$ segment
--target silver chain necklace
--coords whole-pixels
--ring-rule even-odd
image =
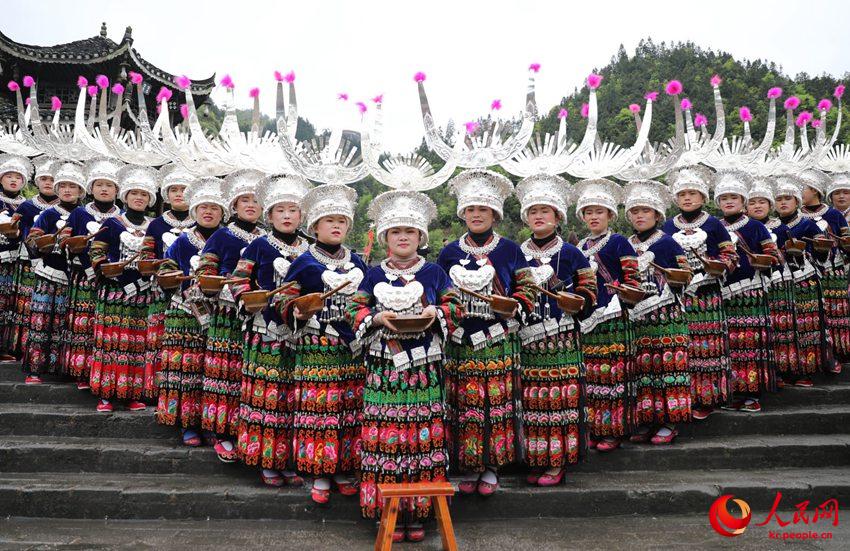
[[[581,250],[585,257],[589,259],[595,256],[609,241],[612,235],[612,231],[610,229],[592,246],[585,250],[584,247],[591,238],[592,237],[586,237],[579,242],[578,247]]]
[[[642,242],[637,238],[637,235],[633,235],[628,239],[638,253],[641,254],[645,253],[649,248],[663,238],[665,234],[661,230],[657,230],[646,240]]]
[[[399,277],[405,275],[412,275],[416,273],[425,265],[426,261],[423,257],[419,257],[418,261],[409,267],[401,269],[389,267],[389,259],[385,259],[381,261],[381,267],[385,273]]]
[[[701,212],[703,213],[692,222],[686,222],[681,214],[676,215],[673,219],[674,225],[680,230],[693,230],[699,228],[708,220],[709,214],[706,212]]]
[[[820,208],[816,211],[812,212],[808,212],[803,209],[800,209],[799,214],[806,218],[813,219],[822,217],[826,213],[829,208],[827,204],[822,204]]]
[[[272,234],[268,234],[267,237],[269,243],[280,252],[283,257],[287,258],[299,256],[307,250],[308,246],[307,242],[299,238],[296,245],[289,245],[276,237]]]
[[[727,223],[725,219],[722,221],[728,232],[735,232],[739,230],[745,226],[750,220],[747,215],[743,215],[741,219],[731,224]]]
[[[183,229],[191,227],[196,222],[190,217],[185,218],[187,219],[181,220],[177,219],[173,214],[171,210],[165,212],[162,216],[163,220],[169,225],[173,228],[179,228]]]
[[[150,219],[144,216],[144,220],[142,224],[136,224],[130,221],[126,216],[122,214],[119,218],[122,223],[128,228],[140,233],[144,233],[147,229]]]
[[[549,245],[544,249],[538,249],[531,239],[529,239],[523,242],[520,247],[525,256],[529,256],[537,260],[540,260],[544,258],[551,258],[553,252],[559,252],[563,246],[564,240],[558,235],[555,240],[551,241]]]
[[[191,231],[183,232],[186,234],[187,238],[194,247],[200,251],[202,250],[206,242],[206,239],[196,231]]]
[[[795,218],[784,224],[789,228],[789,230],[797,225],[802,221],[803,217],[802,218],[799,211],[795,214]]]
[[[105,212],[106,213],[100,211],[94,207],[94,203],[87,203],[84,208],[98,223],[102,222],[107,219],[114,217],[121,213],[119,208],[115,205],[112,206],[109,211]]]
[[[469,245],[466,241],[468,235],[468,231],[461,236],[459,241],[459,245],[462,251],[468,255],[479,256],[486,256],[496,248],[501,240],[501,236],[494,232],[492,239],[489,243],[481,247]]]
[[[21,194],[15,198],[11,198],[4,195],[0,195],[0,199],[2,199],[2,201],[15,209],[16,209],[27,199]]]
[[[255,228],[254,232],[248,232],[243,229],[238,227],[235,222],[234,223],[230,223],[227,227],[234,236],[247,243],[251,243],[252,242],[259,237],[265,235],[265,231],[259,228],[260,227]]]
[[[326,266],[335,270],[350,263],[351,258],[351,254],[350,250],[343,246],[341,249],[345,252],[341,258],[335,258],[330,256],[320,249],[315,244],[311,244],[308,249],[314,258]]]
[[[53,202],[46,202],[42,199],[40,195],[37,195],[32,198],[32,203],[39,211],[43,211],[48,208],[55,205],[59,204],[58,198]]]

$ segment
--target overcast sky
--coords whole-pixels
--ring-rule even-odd
[[[441,126],[451,117],[459,123],[487,114],[492,99],[501,99],[505,116],[520,112],[524,98],[527,66],[534,61],[543,65],[538,79],[538,103],[544,110],[577,87],[594,67],[604,66],[622,42],[630,56],[641,38],[651,37],[656,42],[690,40],[704,47],[727,51],[739,58],[774,60],[791,76],[801,71],[844,75],[850,68],[850,1],[822,0],[760,2],[716,0],[664,2],[609,1],[579,2],[395,0],[345,2],[328,0],[291,2],[205,1],[4,0],[0,30],[18,42],[48,46],[96,35],[105,20],[111,39],[119,41],[128,25],[133,27],[134,45],[144,57],[164,70],[194,78],[231,74],[240,104],[250,106],[249,88],[260,86],[263,111],[274,114],[274,70],[295,71],[300,114],[321,128],[342,123],[346,128],[357,128],[359,117],[353,104],[341,110],[336,94],[346,91],[355,102],[383,92],[387,150],[406,151],[421,141],[422,128],[413,74],[424,70],[433,114]]]

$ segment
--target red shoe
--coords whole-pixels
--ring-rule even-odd
[[[344,496],[352,496],[357,495],[359,491],[357,483],[351,482],[343,482],[341,483],[334,480],[333,483],[339,493]]]
[[[494,484],[489,483],[482,480],[479,480],[477,487],[477,491],[481,496],[486,497],[492,496],[499,488],[499,483],[497,482]]]
[[[285,481],[283,476],[279,474],[274,476],[268,476],[263,472],[261,470],[261,478],[263,483],[268,486],[275,487],[280,487],[284,485]]]
[[[101,412],[113,412],[114,408],[111,402],[106,402],[100,401],[96,407],[96,411]]]
[[[600,452],[609,452],[614,450],[620,447],[621,443],[621,439],[617,438],[611,440],[605,439],[598,443],[596,449]]]
[[[223,462],[227,463],[231,463],[235,461],[236,457],[236,450],[234,446],[230,451],[226,449],[221,440],[215,444],[214,449],[217,454],[218,458]]]
[[[745,401],[738,409],[738,411],[750,413],[756,413],[761,411],[761,406],[758,400],[753,400],[748,403]]]
[[[316,503],[320,505],[327,505],[329,501],[330,497],[330,490],[317,489],[314,485],[311,490],[311,499]],[[402,540],[403,538],[403,531],[402,533]]]
[[[648,429],[644,432],[640,432],[632,434],[629,438],[629,441],[633,443],[645,443],[650,441],[650,432]]]
[[[43,382],[41,378],[37,375],[31,375],[26,377],[25,382],[26,385],[35,385],[42,384]]]
[[[405,532],[405,536],[406,540],[410,542],[417,543],[423,541],[425,537],[425,533],[424,526],[420,524],[411,524],[406,527]]]
[[[678,430],[674,429],[666,436],[662,436],[658,434],[654,435],[651,439],[651,443],[655,445],[663,445],[670,444],[673,440],[678,434]]]
[[[82,391],[91,389],[89,382],[85,381],[82,381],[77,383],[77,389]]]
[[[565,470],[561,469],[557,475],[551,475],[544,473],[541,475],[538,481],[538,485],[542,487],[546,487],[553,486],[560,484],[565,474]]]
[[[477,489],[478,480],[467,480],[459,483],[458,486],[458,491],[462,494],[467,495],[471,495],[475,493]]]
[[[147,406],[143,403],[139,401],[130,401],[127,405],[127,409],[130,411],[141,411],[145,410]]]
[[[794,386],[806,388],[810,388],[814,386],[812,380],[810,379],[798,379],[798,380],[794,382]]]
[[[692,415],[693,419],[698,420],[702,420],[707,419],[710,415],[721,412],[712,407],[698,407],[692,409]]]
[[[397,526],[394,530],[392,537],[392,543],[400,543],[404,541],[405,537],[405,528]]]
[[[304,479],[300,475],[294,474],[288,476],[284,474],[283,478],[287,486],[302,486],[304,483]]]

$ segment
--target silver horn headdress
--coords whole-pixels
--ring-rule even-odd
[[[695,129],[690,106],[686,106],[685,112],[686,132],[685,150],[676,163],[676,167],[684,167],[702,163],[720,147],[725,134],[725,113],[720,90],[721,78],[716,75],[711,78],[710,82],[713,89],[713,93],[716,118],[715,130],[713,135],[709,136],[703,125],[698,125],[703,129],[698,135]],[[667,82],[666,88],[667,92],[681,91],[681,84],[677,81]]]
[[[717,170],[741,170],[749,172],[758,172],[759,163],[762,163],[770,151],[775,133],[776,119],[776,98],[780,97],[782,92],[780,88],[774,87],[769,90],[767,94],[769,101],[768,119],[765,134],[761,142],[756,145],[753,140],[750,129],[752,114],[749,107],[744,106],[739,109],[739,116],[743,124],[743,136],[732,136],[722,141],[719,148],[708,155],[703,162]]]

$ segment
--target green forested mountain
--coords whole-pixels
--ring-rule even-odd
[[[658,100],[654,106],[650,137],[651,141],[664,141],[673,135],[674,113],[672,100],[663,93],[664,84],[671,79],[680,80],[685,88],[682,96],[690,99],[696,112],[704,113],[709,118],[709,131],[714,129],[713,95],[709,80],[716,73],[724,79],[721,88],[726,114],[726,133],[740,135],[744,129],[737,112],[740,107],[748,105],[753,115],[751,128],[755,139],[760,139],[764,132],[767,116],[767,90],[775,85],[781,87],[784,93],[777,106],[781,112],[783,99],[794,94],[802,100],[799,110],[815,111],[819,99],[831,98],[835,86],[846,79],[847,74],[838,76],[827,75],[813,76],[801,73],[793,77],[785,74],[775,62],[760,60],[738,60],[728,53],[704,49],[692,43],[656,44],[650,38],[640,42],[634,55],[628,55],[622,45],[607,65],[594,71],[605,77],[597,93],[599,112],[599,132],[603,139],[623,145],[631,144],[635,138],[635,126],[627,105],[634,103],[644,104],[643,96],[649,91],[659,91]],[[542,106],[536,129],[541,132],[556,132],[558,124],[557,114],[562,107],[570,112],[567,127],[569,136],[577,141],[583,135],[586,123],[579,115],[581,106],[587,99],[587,88],[582,88],[565,95],[558,104],[549,108]],[[433,226],[430,240],[437,250],[444,239],[454,239],[463,232],[463,223],[456,217],[454,200],[445,186],[428,192],[439,208],[439,219]],[[359,194],[359,211],[350,243],[358,250],[364,246],[368,229],[366,206],[385,188],[370,177],[354,186]],[[520,222],[517,200],[510,198],[506,206],[506,216],[499,229],[500,233],[514,239],[526,239],[529,233]],[[217,128],[222,116],[221,110],[211,105],[205,124],[209,129]],[[300,120],[297,138],[304,139],[312,137],[316,131],[309,121]],[[439,167],[443,162],[422,143],[417,152]],[[572,213],[564,232],[572,230],[581,235],[585,232]],[[239,113],[240,128],[250,129],[251,113],[246,110]],[[839,141],[850,142],[850,124],[844,124]],[[263,115],[263,128],[274,129],[274,121]],[[831,129],[837,115],[837,109],[832,109],[827,120]],[[775,140],[781,142],[785,130],[778,128]],[[624,216],[615,225],[626,231]],[[845,105],[844,120],[850,115]],[[382,254],[376,249],[374,259]]]

